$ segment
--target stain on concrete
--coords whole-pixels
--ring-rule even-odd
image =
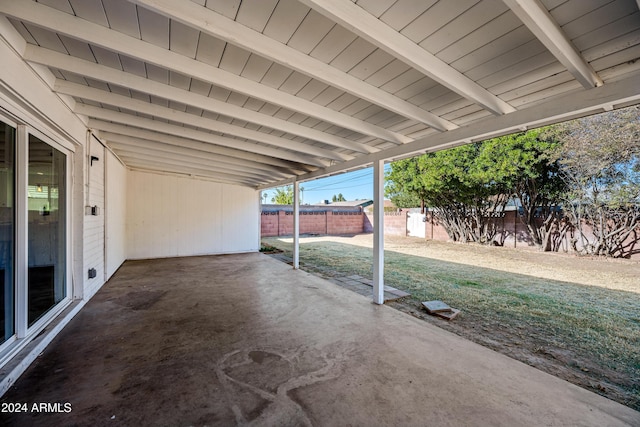
[[[169,291],[153,290],[144,290],[140,291],[135,291],[129,292],[113,301],[136,311],[149,309],[156,305]]]
[[[217,373],[220,382],[225,390],[228,402],[236,418],[237,426],[285,425],[299,425],[310,426],[314,425],[303,406],[292,398],[292,392],[299,388],[311,385],[338,377],[340,372],[340,358],[330,357],[325,354],[300,350],[287,353],[275,350],[254,349],[250,350],[237,350],[226,355],[218,362]],[[309,368],[320,364],[320,368]]]

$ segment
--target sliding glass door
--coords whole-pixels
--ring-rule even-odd
[[[30,127],[0,115],[0,366],[15,344],[41,330],[63,305],[63,301],[70,301],[68,230],[69,201],[68,194],[69,152]]]
[[[28,326],[32,325],[67,296],[66,267],[66,155],[31,134],[28,138],[28,287]]]

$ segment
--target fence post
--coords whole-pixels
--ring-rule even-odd
[[[405,237],[409,236],[408,235],[408,219],[409,219],[408,215],[408,211],[404,211],[405,221]]]
[[[432,213],[430,217],[431,231],[431,239],[434,240],[434,214]]]
[[[514,210],[514,249],[517,248],[517,217],[518,211],[516,206],[516,210]]]

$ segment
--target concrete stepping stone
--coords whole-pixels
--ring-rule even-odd
[[[421,303],[426,309],[429,314],[432,314],[440,312],[451,312],[452,308],[445,303],[439,300],[434,300],[430,301],[426,301]]]
[[[461,311],[457,309],[451,307],[445,303],[439,300],[428,301],[422,302],[422,304],[426,309],[429,314],[437,316],[447,320],[453,320],[459,315]]]

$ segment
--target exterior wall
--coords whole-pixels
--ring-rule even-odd
[[[3,62],[0,72],[0,107],[37,130],[74,152],[71,158],[73,178],[70,197],[72,201],[70,213],[72,270],[75,279],[72,292],[75,298],[82,298],[88,285],[85,281],[86,275],[83,271],[84,245],[84,218],[86,158],[85,151],[87,128],[51,90],[47,84],[52,85],[55,80],[53,75],[42,67],[34,66],[39,73],[35,73],[33,69],[27,66],[17,54],[23,54],[27,44],[6,18],[0,16],[0,35],[4,39],[0,44],[0,56]]]
[[[136,259],[229,253],[258,251],[258,210],[259,198],[255,190],[244,187],[223,184],[207,181],[145,172],[129,171],[127,177],[127,200],[126,204],[127,220],[127,258]]]
[[[105,156],[106,174],[108,178],[106,182],[106,196],[104,214],[106,222],[105,226],[106,252],[106,279],[109,279],[127,258],[126,241],[126,184],[127,172],[125,167],[114,155],[107,151]]]
[[[222,233],[222,239],[219,243],[217,253],[255,252],[259,250],[259,192],[249,188],[239,186],[216,184],[222,188],[222,196],[218,204],[220,209],[219,222]],[[203,242],[206,248],[208,242]],[[206,219],[208,222],[209,218],[207,215]]]
[[[91,206],[98,206],[98,215],[92,215],[85,211],[84,218],[84,248],[83,271],[85,279],[85,297],[91,297],[105,281],[105,208],[105,148],[91,136],[88,140],[88,157],[94,156],[100,159],[88,165],[88,182],[86,206],[89,210]],[[96,269],[96,278],[89,278],[87,271],[92,268]]]

